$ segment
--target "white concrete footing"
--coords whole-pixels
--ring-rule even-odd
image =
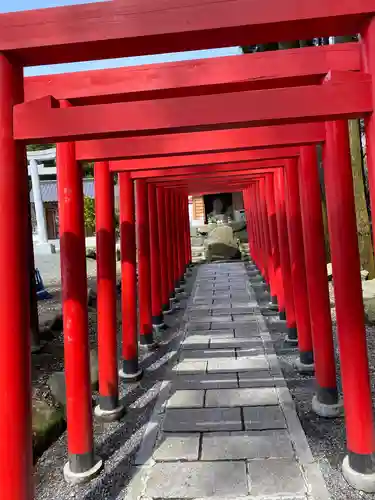
[[[324,418],[335,418],[343,416],[343,404],[341,400],[336,404],[325,404],[319,401],[317,395],[314,395],[312,402],[312,410],[318,415]]]
[[[103,467],[103,461],[96,457],[95,460],[95,465],[87,471],[79,473],[75,473],[71,471],[69,462],[66,463],[63,469],[63,473],[65,481],[71,484],[75,485],[82,484],[86,483],[90,481],[99,474]]]
[[[125,412],[125,407],[123,406],[119,406],[113,410],[105,410],[101,409],[100,405],[97,405],[94,409],[94,414],[98,421],[99,420],[105,422],[113,422],[119,420],[124,416]]]
[[[136,382],[142,378],[143,374],[143,369],[139,369],[138,372],[129,374],[130,373],[125,373],[123,369],[121,368],[119,371],[119,377],[123,380],[127,382]]]
[[[310,364],[308,364],[302,363],[300,359],[297,359],[295,362],[295,366],[299,373],[310,373],[310,374],[315,372],[315,367],[314,363]]]
[[[349,463],[349,458],[350,457],[346,456],[343,461],[342,468],[342,472],[345,479],[349,484],[349,485],[358,490],[369,493],[375,493],[375,473],[369,474],[360,473],[352,469]]]

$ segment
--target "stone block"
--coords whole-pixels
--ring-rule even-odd
[[[185,338],[181,345],[183,349],[200,349],[200,348],[204,349],[208,348],[210,342],[210,338],[200,335],[193,335]]]
[[[234,330],[228,330],[215,330],[199,331],[199,335],[215,338],[234,338]],[[187,336],[195,335],[196,332],[188,332]]]
[[[260,333],[258,325],[258,323],[254,322],[253,323],[249,323],[249,325],[245,327],[243,327],[235,328],[235,337],[238,338],[260,338]]]
[[[229,360],[214,359],[208,360],[207,369],[207,373],[218,373],[241,372],[246,372],[254,370],[269,370],[268,360],[263,355],[259,355],[252,358],[245,358],[241,359]]]
[[[257,430],[286,429],[286,423],[283,412],[279,406],[255,406],[253,407],[247,407],[243,409],[245,428],[245,430]]]
[[[167,401],[167,408],[202,408],[204,401],[204,390],[176,390]]]
[[[238,374],[239,378],[239,386],[242,388],[273,387],[277,386],[277,382],[271,375],[268,371],[258,371],[254,370],[253,372],[244,372]]]
[[[210,342],[210,348],[222,348],[226,349],[231,348],[241,348],[245,349],[262,348],[264,343],[260,340],[255,339],[237,338],[230,339],[228,338],[213,338]]]
[[[217,322],[211,322],[211,328],[212,330],[229,329],[234,329],[235,325],[234,322],[225,320],[227,321]]]
[[[162,441],[157,446],[153,454],[154,461],[175,461],[179,460],[194,461],[198,460],[199,450],[199,442],[200,434],[184,434],[180,435],[164,434],[162,436]]]
[[[235,349],[221,349],[217,350],[211,349],[204,349],[202,350],[183,350],[180,355],[181,360],[185,359],[189,360],[194,359],[202,359],[207,360],[211,358],[231,359],[235,359]]]
[[[205,373],[207,368],[207,361],[203,360],[183,360],[175,365],[172,370],[179,375],[190,374],[201,373]]]
[[[211,390],[207,391],[205,405],[207,407],[221,407],[254,406],[278,405],[278,397],[275,388],[271,387],[266,388],[244,388]]]
[[[192,321],[188,324],[187,331],[193,333],[198,333],[202,331],[209,330],[210,328],[210,323],[208,322],[201,322],[203,323],[195,322]]]
[[[163,430],[167,432],[210,432],[236,430],[242,430],[242,425],[240,408],[204,408],[202,409],[167,409],[163,423]]]
[[[200,462],[170,463],[157,464],[151,469],[149,478],[146,485],[145,494],[146,497],[165,499],[171,498],[175,499],[187,499],[213,497],[230,498],[237,499],[248,494],[248,490],[246,470],[246,464],[239,462],[222,462],[218,463]]]
[[[231,322],[231,315],[215,316],[215,315],[211,317],[210,322],[213,323],[221,325],[223,323]],[[230,326],[229,328],[231,328]]]
[[[203,435],[202,452],[202,460],[231,460],[250,459],[273,458],[293,458],[293,451],[289,435],[286,431],[280,430],[274,431],[253,431],[220,433],[208,433]]]
[[[248,470],[251,488],[251,495],[262,497],[268,495],[272,496],[275,495],[279,496],[294,495],[306,495],[306,488],[300,468],[295,460],[285,459],[275,459],[273,460],[254,460],[248,462]]]
[[[202,374],[198,375],[188,375],[183,377],[177,376],[173,381],[173,389],[209,389],[232,388],[238,387],[238,382],[236,374]]]

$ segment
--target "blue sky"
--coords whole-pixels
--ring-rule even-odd
[[[187,52],[181,53],[174,53],[149,56],[135,57],[78,63],[55,65],[27,68],[25,70],[25,75],[34,75],[58,73],[96,69],[109,68],[172,61],[185,60],[239,54],[241,52],[239,48],[235,47],[231,48]],[[100,0],[0,0],[0,13],[41,8],[78,4],[90,3]]]

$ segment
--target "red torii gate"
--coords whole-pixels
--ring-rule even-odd
[[[360,0],[354,5],[340,5],[321,0],[300,6],[295,0],[289,0],[281,5],[275,0],[269,0],[256,5],[244,0],[216,3],[206,0],[195,6],[165,2],[163,10],[149,12],[145,5],[128,8],[125,1],[112,2],[0,15],[0,68],[0,161],[8,167],[0,171],[0,229],[9,237],[0,247],[0,271],[4,279],[10,276],[16,290],[13,298],[5,291],[0,292],[0,333],[4,348],[0,355],[0,393],[4,403],[4,413],[0,420],[0,444],[9,440],[14,444],[11,449],[0,448],[0,464],[9,464],[2,480],[6,499],[31,499],[30,479],[32,466],[30,449],[24,454],[25,443],[30,443],[30,418],[27,298],[26,181],[21,179],[24,150],[23,141],[59,139],[98,138],[149,133],[220,128],[343,118],[366,115],[370,180],[374,193],[373,122],[373,79],[363,78],[337,83],[242,93],[242,110],[240,94],[217,96],[180,97],[164,99],[162,106],[172,119],[151,119],[154,103],[137,103],[139,113],[152,113],[144,123],[137,119],[134,103],[101,104],[96,107],[55,109],[53,100],[22,104],[22,66],[157,52],[265,42],[274,39],[303,38],[361,32],[363,36],[363,65],[370,76],[374,74],[374,1]],[[353,243],[355,229],[346,123],[327,124],[326,163],[325,171],[340,342],[342,349],[343,384],[351,398],[347,410],[349,459],[344,462],[345,477],[356,486],[373,491],[373,433],[360,294],[360,282],[355,273],[358,262],[358,251]],[[92,435],[85,432],[90,426],[90,411],[79,415],[76,430],[83,452],[78,449],[71,455],[71,468],[79,473],[98,468],[93,458]],[[79,199],[77,177],[73,175],[75,159],[72,144],[59,146],[59,162],[64,166],[63,185],[75,187],[74,195]],[[65,257],[82,254],[81,213],[75,224],[63,226],[64,232],[72,235]],[[82,278],[82,261],[72,262],[68,259],[65,283],[70,290],[69,280],[76,270]],[[81,207],[65,207],[65,222],[72,222]],[[199,106],[219,107],[218,112],[199,113]],[[85,372],[80,396],[88,403]],[[79,310],[75,320],[85,328],[85,316]],[[182,106],[191,106],[188,116],[180,117]],[[347,269],[343,254],[355,263],[351,270]],[[101,123],[78,123],[77,120],[103,119]],[[296,160],[288,160],[286,171],[296,168]],[[87,371],[86,352],[81,358],[83,372]],[[113,111],[116,119],[111,124],[107,114]],[[342,227],[339,217],[346,214],[346,226]],[[349,295],[344,285],[350,280],[352,287]],[[354,380],[365,388],[358,394]],[[127,124],[121,113],[129,113],[130,120]],[[35,112],[44,122],[34,123]],[[314,111],[312,104],[315,98],[319,104]],[[74,341],[78,343],[83,339],[76,335]],[[333,168],[339,159],[340,170]],[[11,393],[7,390],[10,386],[16,389]],[[355,422],[362,432],[355,431]],[[67,194],[61,189],[60,198]],[[263,109],[253,110],[255,104]],[[67,363],[67,374],[71,371]]]

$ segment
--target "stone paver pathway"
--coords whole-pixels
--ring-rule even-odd
[[[138,468],[133,479],[131,500],[148,499],[210,499],[215,500],[234,499],[302,499],[327,500],[329,496],[318,466],[313,459],[277,360],[269,333],[259,309],[243,263],[206,264],[199,268],[195,287],[186,312],[186,334],[177,354],[177,362],[171,367],[169,380],[164,381],[155,409],[136,459]]]

